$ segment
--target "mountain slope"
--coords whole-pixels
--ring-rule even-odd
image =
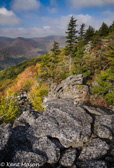
[[[60,43],[60,48],[63,48],[65,45],[65,37],[61,36],[50,36],[43,38],[39,38],[29,39],[18,37],[20,38],[13,39],[4,37],[0,37],[0,70],[10,67],[14,65],[16,65],[21,62],[28,59],[34,58],[34,57],[42,55],[46,53],[47,52],[49,52],[52,47],[54,41],[56,41]]]

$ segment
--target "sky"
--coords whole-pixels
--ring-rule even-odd
[[[77,29],[79,29],[81,24],[84,23],[86,24],[86,28],[90,25],[94,27],[97,31],[100,27],[103,21],[104,22],[109,25],[111,25],[114,20],[114,0],[0,0],[0,36],[11,37],[11,38],[22,37],[28,38],[39,37],[43,37],[51,35],[65,35],[65,31],[67,30],[67,26],[72,15],[73,16],[74,16],[77,21]]]

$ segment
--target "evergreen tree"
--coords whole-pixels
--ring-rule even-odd
[[[99,30],[99,32],[100,36],[104,36],[108,35],[109,31],[108,25],[107,24],[103,22]]]
[[[49,77],[50,79],[50,57],[48,53],[46,53],[42,60],[40,68],[40,76],[43,80],[44,78],[44,81],[48,80]]]
[[[76,29],[77,25],[76,24],[77,20],[74,20],[76,19],[72,16],[68,25],[68,26],[66,34],[67,34],[66,39],[68,40],[66,40],[68,52],[70,55],[73,55],[74,47],[75,42],[76,44],[77,37],[76,33],[78,32]]]
[[[58,73],[57,70],[58,66],[57,68],[59,60],[58,55],[60,54],[59,45],[60,44],[55,41],[54,42],[52,50],[51,48],[52,53],[49,55],[50,54],[46,54],[46,55],[43,59],[41,65],[41,76],[45,81],[48,80],[48,84],[49,86],[51,83],[51,87],[53,87],[53,83],[55,82],[55,78],[56,78]]]
[[[77,41],[77,39],[78,39],[76,34],[77,34],[78,31],[76,29],[77,25],[76,24],[77,20],[74,20],[76,19],[72,16],[68,25],[67,31],[66,34],[67,34],[66,39],[67,39],[66,42],[67,43],[66,50],[67,52],[66,53],[70,56],[69,65],[69,72],[71,73],[72,59],[72,58],[75,54],[76,50],[76,46],[74,45]]]
[[[85,30],[85,24],[83,22],[80,27],[79,34],[79,38],[77,39],[82,40],[83,39],[85,31],[84,28]]]
[[[50,58],[50,65],[51,73],[52,83],[52,87],[53,89],[53,84],[55,81],[55,79],[57,75],[57,68],[59,60],[58,55],[60,54],[59,43],[55,41],[54,42],[52,50],[51,48],[52,54]]]
[[[91,26],[89,26],[85,33],[85,34],[84,36],[87,43],[89,41],[92,40],[93,35],[94,37],[95,32],[94,28]]]
[[[111,32],[113,32],[114,30],[114,20],[113,23],[110,25],[109,30]]]
[[[54,56],[56,57],[60,54],[59,43],[55,41],[54,40],[53,48],[50,50],[52,51]]]

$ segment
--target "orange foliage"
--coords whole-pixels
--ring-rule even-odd
[[[31,85],[36,85],[36,83],[35,76],[38,75],[39,71],[39,66],[41,65],[37,63],[35,66],[33,65],[25,69],[25,71],[18,75],[17,79],[16,79],[14,84],[9,88],[7,90],[7,96],[9,95],[13,95],[20,92],[24,90],[31,90],[29,89],[33,86]]]

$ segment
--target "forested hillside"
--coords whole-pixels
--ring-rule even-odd
[[[51,48],[51,52],[44,55],[21,63],[16,66],[7,69],[0,72],[0,94],[1,100],[0,111],[0,115],[2,115],[4,111],[4,107],[7,99],[7,97],[13,96],[18,95],[22,92],[25,91],[29,92],[31,101],[33,102],[34,108],[39,111],[43,111],[42,106],[43,97],[47,95],[50,90],[54,88],[55,85],[60,83],[64,79],[69,76],[75,74],[82,74],[86,77],[87,83],[90,88],[91,96],[88,100],[87,103],[93,106],[102,107],[108,107],[113,108],[114,104],[114,22],[112,25],[108,26],[103,22],[99,30],[95,31],[93,27],[89,26],[86,30],[86,25],[84,24],[80,25],[80,30],[77,31],[77,21],[72,16],[68,25],[66,33],[66,47],[62,49],[59,49],[59,43],[55,41]],[[13,109],[15,105],[10,102]]]

